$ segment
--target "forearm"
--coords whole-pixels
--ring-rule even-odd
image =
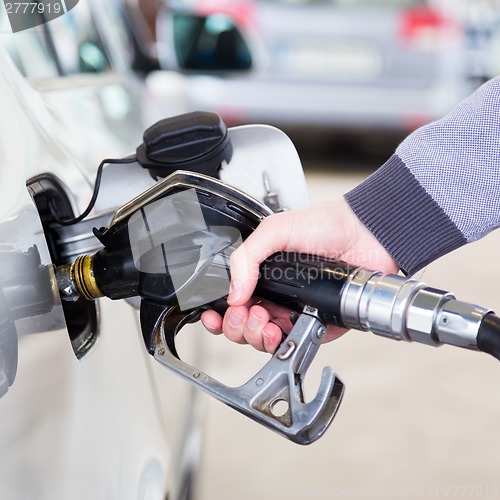
[[[500,225],[500,79],[494,79],[484,85],[445,117],[416,131],[403,141],[389,161],[365,181],[345,196],[352,209],[369,230],[374,234],[396,261],[408,274],[412,274],[429,263],[466,243],[480,238]]]

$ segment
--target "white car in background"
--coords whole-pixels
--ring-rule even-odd
[[[423,124],[440,117],[470,92],[478,79],[477,68],[473,69],[468,58],[466,27],[449,3],[422,0],[177,0],[171,2],[160,17],[157,29],[159,55],[163,68],[181,71],[184,75],[189,108],[215,110],[228,122],[265,122],[287,127],[322,127],[339,130],[408,132]]]

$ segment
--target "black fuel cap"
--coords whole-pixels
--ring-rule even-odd
[[[143,136],[143,142],[137,149],[137,158],[142,167],[147,168],[154,179],[166,177],[177,170],[185,170],[205,174],[219,179],[220,166],[223,161],[229,162],[232,156],[232,149],[226,125],[218,114],[211,112],[196,111],[161,120],[146,130]]]

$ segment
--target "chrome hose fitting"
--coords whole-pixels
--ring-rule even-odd
[[[369,330],[376,334],[397,340],[413,341],[434,346],[448,344],[470,349],[477,349],[477,334],[483,317],[491,311],[482,307],[456,300],[452,293],[431,288],[422,282],[396,275],[388,275],[359,268],[351,274],[344,287],[341,300],[341,316],[346,327],[365,331]]]

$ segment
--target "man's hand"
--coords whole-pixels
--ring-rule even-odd
[[[335,203],[276,214],[266,218],[258,227],[232,255],[230,260],[231,276],[231,288],[227,299],[230,306],[223,318],[213,310],[204,312],[201,319],[205,327],[214,334],[224,333],[227,338],[241,344],[248,343],[259,350],[273,353],[279,345],[282,335],[281,330],[287,332],[291,330],[290,311],[283,307],[252,297],[259,275],[259,266],[269,256],[279,251],[296,252],[341,260],[352,264],[387,273],[396,273],[399,267],[375,237],[359,220],[343,199]],[[342,328],[329,326],[327,330],[327,340],[333,340],[346,332]]]

